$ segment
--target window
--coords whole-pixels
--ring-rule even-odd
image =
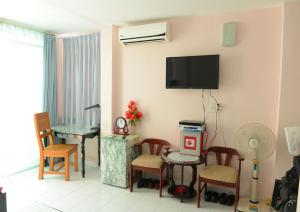
[[[4,23],[0,24],[0,97],[1,101],[0,105],[0,127],[1,131],[0,144],[0,176],[5,176],[31,167],[38,164],[38,146],[35,134],[33,118],[33,114],[42,110],[42,94],[43,72],[43,34],[35,31],[22,28]]]

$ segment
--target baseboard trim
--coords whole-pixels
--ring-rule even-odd
[[[87,160],[85,160],[85,164],[89,166],[96,167],[98,167],[98,163],[93,161]]]

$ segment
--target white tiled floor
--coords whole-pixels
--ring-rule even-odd
[[[38,180],[37,177],[38,170],[36,169],[25,172],[8,178],[0,179],[0,185],[3,185],[7,193],[8,212],[22,211],[27,212],[55,212],[59,211],[68,212],[117,212],[121,211],[136,212],[188,212],[201,211],[206,212],[233,211],[233,207],[223,206],[216,204],[203,202],[201,209],[196,208],[196,199],[188,202],[182,203],[177,199],[172,197],[167,194],[165,189],[162,198],[159,199],[158,190],[146,189],[139,189],[135,188],[134,192],[130,193],[129,189],[125,189],[107,185],[101,183],[100,178],[99,169],[95,167],[87,167],[86,174],[86,178],[81,178],[81,172],[71,173],[71,179],[67,182],[63,180],[63,176],[55,175],[46,175],[44,180]]]

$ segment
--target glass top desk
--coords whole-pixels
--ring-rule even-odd
[[[100,128],[98,129],[93,128],[90,126],[67,125],[66,125],[59,125],[51,127],[51,130],[54,134],[56,136],[60,135],[65,136],[73,135],[80,136],[81,138],[81,149],[82,169],[82,176],[84,179],[85,175],[85,139],[88,138],[92,138],[96,136],[98,136],[98,166],[100,166]],[[63,142],[65,142],[65,138],[63,136]]]

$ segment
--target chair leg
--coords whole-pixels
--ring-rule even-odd
[[[50,163],[49,170],[52,171],[54,170],[54,157],[50,157]]]
[[[238,193],[237,198],[238,196],[238,202],[239,200],[240,188],[240,183],[239,181],[238,188]]]
[[[239,196],[239,187],[237,184],[235,195],[234,211],[235,212],[237,211],[237,207]]]
[[[200,175],[199,177],[198,184],[197,199],[197,206],[199,209],[200,205],[201,191],[201,184]]]
[[[133,168],[131,164],[130,169],[130,192],[133,192]]]
[[[143,173],[140,169],[139,174],[139,179],[143,179]]]
[[[167,185],[169,185],[170,181],[170,167],[168,163],[167,165]]]
[[[74,171],[77,172],[78,170],[78,151],[76,147],[76,151],[72,154],[74,154]]]
[[[39,169],[39,177],[37,177],[41,180],[44,179],[44,157],[42,156],[40,156]]]
[[[159,189],[160,191],[159,196],[162,197],[162,187],[163,173],[163,168],[161,168],[160,171],[160,176]]]
[[[65,161],[65,180],[68,181],[69,181],[70,175],[69,159],[69,155],[67,155],[64,157]]]

